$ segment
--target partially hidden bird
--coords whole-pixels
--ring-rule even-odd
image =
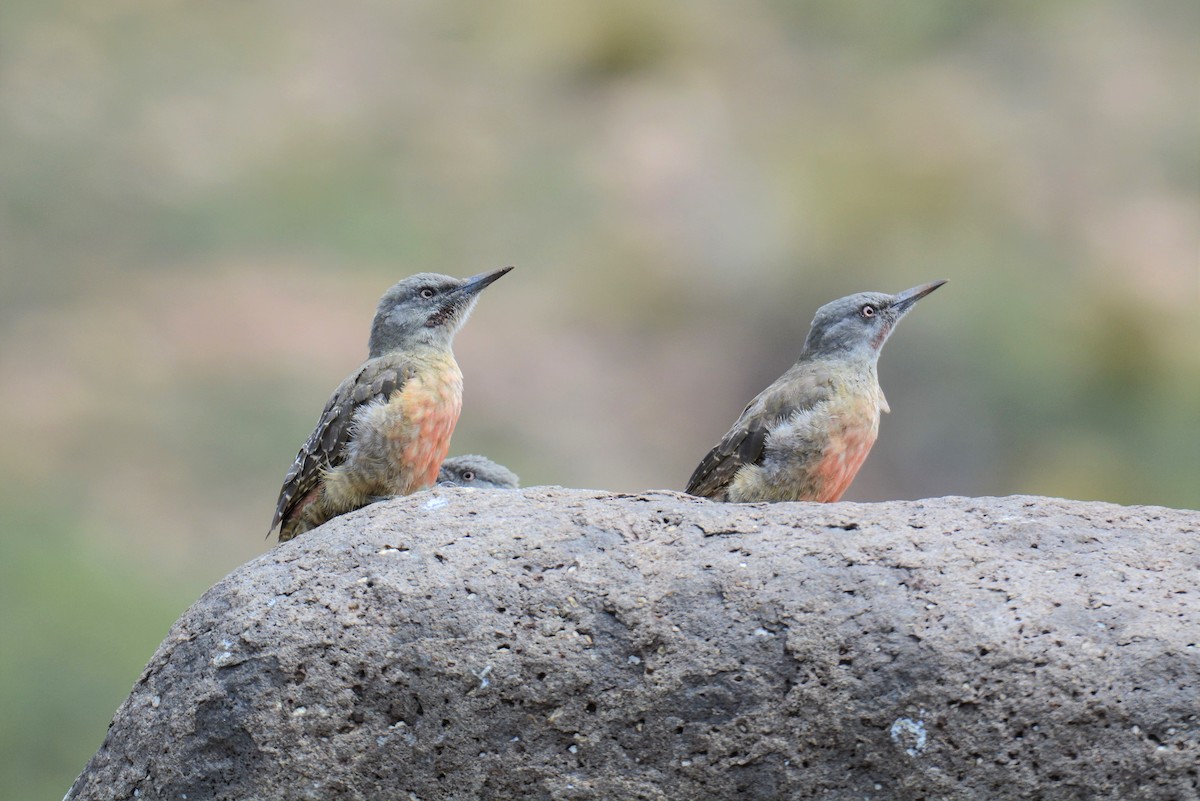
[[[480,455],[471,454],[451,457],[444,460],[440,469],[437,482],[439,486],[454,486],[481,489],[514,489],[519,487],[519,477],[506,467]]]
[[[698,465],[685,488],[689,494],[730,502],[837,501],[849,487],[877,438],[880,414],[891,410],[878,383],[877,364],[880,352],[899,320],[921,299],[947,282],[941,279],[892,295],[874,292],[857,293],[826,304],[817,311],[797,362],[749,403],[729,431]]]
[[[312,434],[300,449],[282,485],[270,531],[279,526],[279,542],[287,541],[329,520],[384,497],[408,494],[434,485],[461,410],[463,377],[450,345],[473,309],[481,291],[512,269],[507,267],[463,279],[432,273],[420,273],[397,282],[381,297],[371,326],[367,360],[338,386],[328,401]]]

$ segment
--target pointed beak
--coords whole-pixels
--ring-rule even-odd
[[[467,298],[475,295],[495,281],[512,270],[512,265],[493,271],[479,274],[468,279],[456,290],[451,295],[457,298]]]
[[[432,328],[444,325],[451,321],[455,329],[461,326],[473,308],[480,292],[492,283],[514,268],[510,266],[501,269],[477,275],[465,280],[460,286],[444,295],[437,311],[425,322],[425,327]]]
[[[908,289],[893,296],[891,308],[898,318],[904,314],[919,300],[945,284],[948,280],[938,280]]]

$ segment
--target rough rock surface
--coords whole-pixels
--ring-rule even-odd
[[[67,796],[72,799],[716,799],[1194,799],[1200,796],[1200,512],[1020,497],[858,504],[727,505],[667,492],[627,495],[542,487],[515,492],[441,488],[343,516],[248,563],[209,591],[178,621],[117,713],[106,740]]]

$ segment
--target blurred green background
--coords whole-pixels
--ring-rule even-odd
[[[468,389],[452,452],[484,452],[514,468],[526,483],[628,490],[680,487],[750,397],[794,360],[817,305],[861,289],[896,291],[937,277],[952,281],[905,320],[880,363],[893,412],[847,500],[1028,493],[1200,508],[1200,5],[1193,0],[1013,2],[938,0],[911,3],[664,0],[361,3],[8,0],[0,6],[0,581],[0,797],[59,798],[102,740],[107,722],[174,619],[211,583],[261,551],[280,481],[333,387],[361,360],[376,299],[395,280],[424,269],[467,275],[511,263],[518,269],[487,292],[456,346]]]

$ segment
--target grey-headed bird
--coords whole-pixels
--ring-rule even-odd
[[[749,403],[731,429],[697,466],[685,489],[690,494],[731,502],[784,501],[836,502],[850,485],[876,440],[881,412],[890,411],[877,379],[877,362],[882,348],[898,322],[919,300],[947,282],[938,280],[894,295],[874,292],[858,293],[826,304],[817,311],[797,363]]]
[[[287,541],[336,516],[361,507],[381,497],[408,494],[434,485],[461,410],[463,378],[451,348],[453,338],[471,313],[482,290],[513,268],[508,267],[465,279],[430,273],[417,274],[395,284],[381,298],[371,327],[368,359],[334,391],[310,437],[299,451],[281,489],[271,529],[280,526],[279,541]]]
[[[473,454],[450,457],[444,460],[440,469],[437,484],[444,485],[485,489],[514,489],[519,487],[519,477],[507,468],[483,456]]]

